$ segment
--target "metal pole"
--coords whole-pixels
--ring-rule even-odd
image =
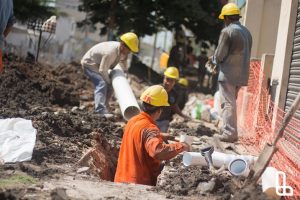
[[[165,29],[164,34],[164,51],[167,52],[167,32]]]
[[[37,63],[39,54],[41,39],[42,33],[42,30],[40,30],[39,38],[38,40],[38,44],[36,56],[35,62],[36,61]]]
[[[154,38],[153,49],[153,53],[152,57],[151,64],[150,68],[148,68],[148,80],[150,83],[151,79],[151,69],[153,69],[154,62],[155,58],[156,50],[157,34],[155,34]]]

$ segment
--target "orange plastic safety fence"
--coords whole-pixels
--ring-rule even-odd
[[[272,102],[263,73],[261,66],[260,61],[252,61],[250,65],[250,71],[248,85],[247,87],[243,87],[239,92],[237,100],[238,126],[241,144],[248,150],[248,152],[254,155],[258,155],[262,150],[265,144],[272,141],[282,122],[285,114],[285,112]],[[279,141],[277,146],[278,150],[272,159],[270,165],[275,167],[278,170],[286,173],[286,177],[287,185],[292,186],[294,195],[291,197],[284,197],[287,199],[300,199],[300,124],[300,120],[293,118],[292,119],[287,126],[284,131],[283,137]],[[273,119],[276,114],[276,118],[274,121]]]

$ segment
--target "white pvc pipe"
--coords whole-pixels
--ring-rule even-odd
[[[110,73],[112,81],[112,85],[121,110],[123,116],[125,120],[129,120],[132,117],[136,115],[140,112],[140,109],[132,90],[126,78],[121,66],[118,64]]]
[[[278,172],[278,170],[276,168],[272,167],[267,167],[265,171],[264,172],[261,177],[262,183],[262,191],[274,199],[280,199],[280,196],[277,195],[276,190],[276,176]]]
[[[214,151],[212,154],[212,158],[213,164],[214,167],[219,168],[225,165],[226,169],[233,160],[240,159],[245,160],[247,163],[247,167],[249,167],[254,164],[254,163],[257,159],[257,157],[246,155],[239,155],[227,154],[219,152]],[[206,162],[204,157],[198,152],[185,152],[183,155],[183,163],[185,166],[196,165],[207,166],[207,162]]]
[[[235,158],[232,160],[231,161],[228,166],[228,171],[232,174],[236,176],[242,176],[247,177],[249,175],[250,169],[248,163],[245,159],[241,158]]]

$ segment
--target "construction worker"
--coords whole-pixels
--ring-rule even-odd
[[[180,71],[182,74],[183,72],[183,65],[185,64],[184,61],[185,54],[184,47],[184,43],[180,42],[177,41],[176,45],[173,46],[170,51],[169,58],[167,64],[168,67],[172,66],[176,66]]]
[[[108,118],[112,117],[112,114],[109,113],[109,108],[108,103],[110,98],[112,94],[112,89],[111,82],[108,71],[113,68],[119,63],[125,72],[127,69],[127,64],[126,66],[127,57],[130,52],[137,53],[139,50],[139,42],[138,38],[136,34],[131,32],[123,34],[120,38],[120,42],[114,41],[103,42],[96,45],[86,52],[81,61],[84,72],[90,79],[93,83],[95,87],[94,95],[95,105],[95,111]]]
[[[0,74],[4,72],[4,69],[2,59],[2,51],[4,44],[4,40],[7,36],[11,30],[14,23],[15,23],[15,19],[13,11],[13,1],[11,0],[1,0],[0,5],[0,46]]]
[[[178,96],[177,100],[177,104],[178,104],[180,110],[184,110],[183,109],[185,105],[188,100],[188,87],[189,83],[187,79],[185,78],[181,78],[178,80],[178,84],[177,84],[174,86],[176,91],[177,91]]]
[[[143,111],[129,120],[125,127],[119,154],[118,163],[114,181],[124,183],[131,183],[149,185],[156,185],[157,178],[160,173],[162,168],[161,161],[170,159],[184,151],[188,151],[190,147],[189,144],[177,142],[170,144],[164,144],[163,142],[164,138],[159,129],[155,124],[155,120],[158,119],[164,107],[169,107],[168,99],[168,95],[165,89],[159,85],[154,85],[145,90],[142,94],[140,98],[142,102],[142,109]]]
[[[167,92],[168,94],[168,101],[170,105],[169,107],[164,107],[164,108],[160,116],[156,121],[158,127],[160,128],[161,132],[167,132],[169,127],[169,124],[172,119],[173,114],[177,114],[187,120],[191,118],[187,116],[182,113],[178,105],[177,100],[178,97],[176,91],[174,90],[174,86],[177,81],[179,78],[179,72],[177,68],[175,67],[169,67],[165,70],[164,75],[163,86]]]
[[[236,99],[241,86],[246,86],[248,81],[251,49],[252,45],[252,37],[248,29],[240,24],[239,20],[240,18],[240,11],[236,4],[232,3],[229,3],[223,6],[219,19],[224,20],[225,26],[222,30],[219,39],[219,43],[212,59],[213,64],[216,64],[219,70],[218,80],[221,100],[222,118],[224,126],[221,130],[221,135],[216,135],[221,141],[230,142],[238,141]]]
[[[205,65],[208,60],[207,52],[205,51],[201,51],[201,53],[198,57],[198,68],[197,72],[198,78],[198,83],[200,90],[203,90],[204,89],[203,86],[204,79],[206,74],[206,70]]]

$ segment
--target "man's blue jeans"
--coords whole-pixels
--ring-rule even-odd
[[[105,114],[108,113],[107,107],[106,106],[108,94],[109,87],[100,74],[86,67],[84,67],[84,72],[90,79],[93,83],[95,87],[94,94],[95,107],[95,111],[101,113],[101,114]]]

